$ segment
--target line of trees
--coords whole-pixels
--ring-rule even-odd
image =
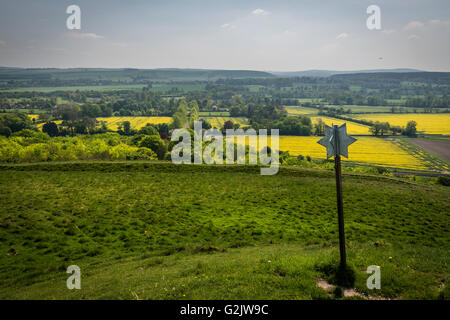
[[[0,135],[8,137],[12,134],[16,132],[20,131],[24,129],[32,129],[32,122],[30,118],[26,114],[20,113],[6,113],[4,114],[0,114]]]
[[[371,133],[376,136],[381,136],[389,134],[400,134],[411,137],[416,137],[417,135],[417,122],[411,120],[407,122],[406,127],[392,126],[387,122],[381,122],[377,121],[373,123],[370,129]]]

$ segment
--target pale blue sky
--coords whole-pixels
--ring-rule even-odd
[[[446,0],[322,0],[280,0],[276,1],[230,0],[170,0],[158,1],[130,0],[126,1],[110,0],[9,0],[0,0],[0,66],[43,67],[120,67],[153,68],[173,67],[184,68],[245,69],[282,71],[293,71],[311,69],[351,70],[377,68],[414,68],[437,71],[450,71],[450,1]],[[372,32],[366,28],[366,7],[376,3],[381,9],[382,30]],[[66,29],[66,7],[74,3],[81,7],[81,31]]]

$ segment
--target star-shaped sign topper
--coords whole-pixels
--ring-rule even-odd
[[[348,159],[348,146],[357,140],[354,137],[347,135],[346,123],[340,126],[336,125],[332,127],[325,125],[325,136],[317,142],[327,148],[327,158],[338,155],[342,155]]]

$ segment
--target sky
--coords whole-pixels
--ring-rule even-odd
[[[450,71],[450,0],[297,0],[129,0],[125,1],[113,0],[0,0],[0,66],[19,67],[44,67],[67,68],[75,67],[130,68],[186,68],[276,71],[297,71],[315,69],[348,70],[402,68],[413,68],[431,71]],[[69,30],[66,25],[68,5],[78,5],[81,10],[81,30]],[[376,5],[380,8],[381,30],[369,30],[366,25],[369,15],[366,11],[369,5]]]

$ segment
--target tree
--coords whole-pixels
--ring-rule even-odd
[[[242,105],[244,104],[244,101],[241,95],[233,95],[231,99],[231,103],[233,106]]]
[[[190,108],[190,114],[189,123],[191,128],[193,128],[194,124],[194,122],[198,120],[199,116],[199,109],[198,104],[196,100],[194,100],[189,103]]]
[[[54,122],[46,122],[43,126],[42,131],[46,133],[50,136],[53,137],[58,135],[58,133],[59,133],[57,124]]]
[[[399,126],[392,126],[390,129],[393,135],[400,134],[401,134],[402,130],[403,129]]]
[[[211,123],[207,120],[202,120],[202,125],[203,129],[208,130],[212,128],[212,127]]]
[[[318,136],[322,136],[325,135],[325,124],[324,122],[320,117],[315,125],[314,123],[314,134]]]
[[[105,121],[101,121],[101,127],[97,132],[101,133],[105,133],[108,132],[108,128],[106,123]]]
[[[390,128],[390,124],[387,122],[383,122],[382,124],[381,122],[380,129],[380,133],[382,137],[383,135],[388,133]]]
[[[184,128],[184,127],[186,120],[181,112],[175,112],[172,117],[173,121],[172,124],[173,128]]]
[[[47,122],[49,120],[50,116],[51,115],[44,113],[46,114],[39,114],[38,119],[39,117],[39,120]]]
[[[0,125],[0,135],[8,137],[12,134],[12,132],[10,128],[2,125],[1,123]]]
[[[387,133],[389,133],[388,132],[390,128],[390,124],[387,122],[380,122],[376,121],[371,127],[370,130],[372,133],[372,134],[376,136],[381,135],[381,136]]]
[[[224,122],[224,126],[223,126],[225,130],[228,129],[233,129],[233,122],[230,120],[228,120]]]
[[[159,134],[157,129],[154,127],[150,125],[148,125],[146,126],[141,128],[138,133],[140,134],[149,135],[157,135]]]
[[[405,130],[404,131],[404,135],[411,137],[415,137],[417,134],[417,127],[416,129],[417,123],[414,121],[409,121],[406,126]]]
[[[160,160],[164,159],[165,155],[167,151],[167,147],[163,140],[158,136],[160,135],[154,135],[150,136],[146,136],[141,139],[139,143],[139,147],[144,147],[150,149],[155,152]]]
[[[178,106],[177,111],[177,112],[181,112],[184,117],[187,117],[188,111],[188,105],[186,101],[186,100],[182,99],[184,100],[181,100]]]
[[[102,115],[102,111],[100,107],[97,105],[86,104],[81,107],[81,113],[83,117],[87,117],[94,118]]]
[[[181,100],[177,108],[176,112],[172,115],[173,120],[172,125],[173,128],[183,128],[185,127],[187,122],[188,122],[187,115],[188,114],[187,110],[188,106],[186,101],[185,100]]]
[[[299,117],[285,117],[278,121],[273,124],[268,124],[267,129],[273,128],[275,129],[279,129],[279,133],[282,135],[288,135],[307,136],[311,135],[312,127],[310,118],[298,116]]]
[[[49,140],[50,138],[48,134],[35,130],[29,129],[25,129],[20,131],[19,131],[12,134],[12,136],[19,137],[23,137],[29,139],[28,141],[34,143],[43,143]]]
[[[8,114],[4,114],[0,115],[0,127],[6,127],[10,129],[11,133],[17,132],[22,130],[25,129],[31,129],[32,125],[32,123],[30,119],[26,114],[20,113],[6,113]],[[4,132],[8,132],[8,130],[3,128]]]
[[[79,107],[75,105],[74,106],[70,105],[60,105],[62,106],[58,106],[54,113],[56,117],[61,118],[68,121],[73,121],[78,120],[81,116],[81,112],[80,107]]]
[[[132,135],[134,130],[131,129],[131,126],[130,121],[124,121],[119,125],[118,130],[119,134],[126,135]]]
[[[370,131],[373,135],[378,136],[379,134],[380,126],[380,122],[376,121],[370,128]]]
[[[77,121],[74,125],[74,127],[75,133],[80,134],[86,134],[87,132],[87,128],[84,122],[82,121]]]
[[[236,105],[235,105],[230,108],[230,116],[235,117],[243,116],[247,116],[247,110],[246,106]]]
[[[95,131],[97,125],[97,121],[96,118],[88,117],[84,117],[81,122],[83,123],[89,133],[91,133]]]

